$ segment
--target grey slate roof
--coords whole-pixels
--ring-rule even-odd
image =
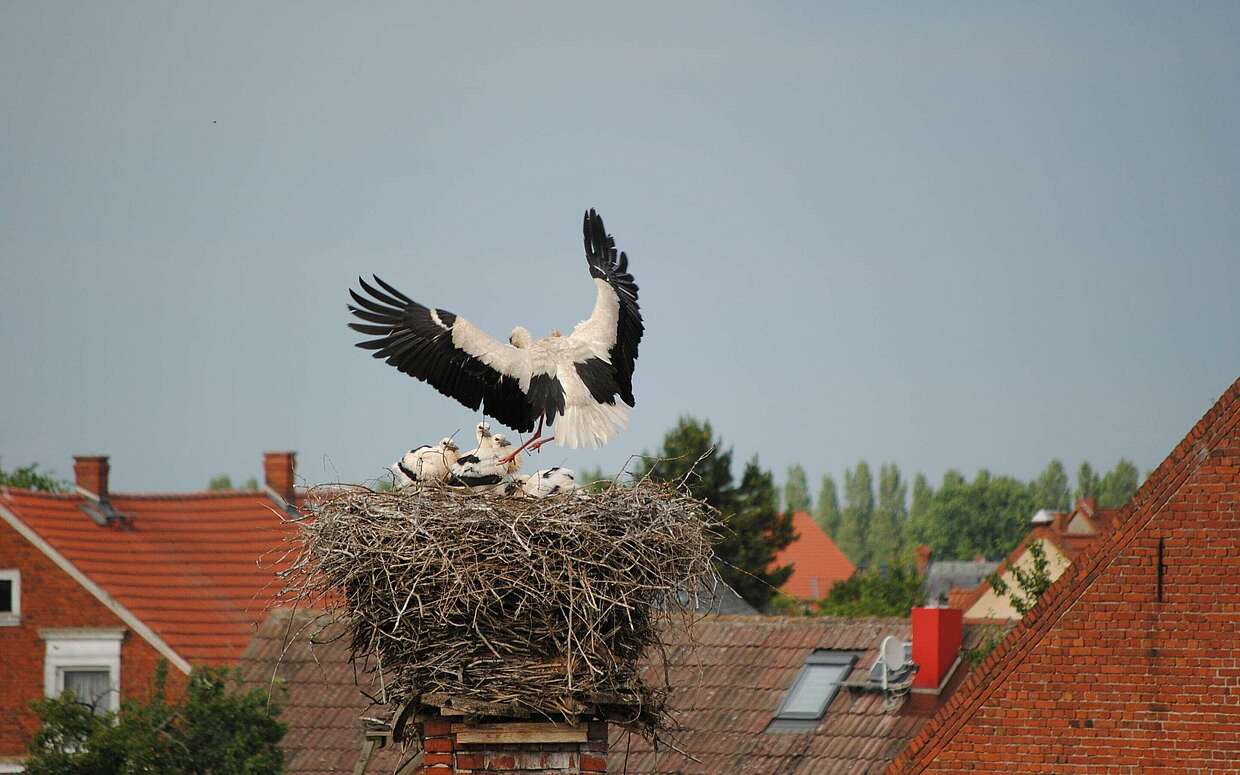
[[[935,561],[930,563],[926,570],[923,583],[923,591],[926,603],[932,605],[946,601],[948,593],[952,588],[974,588],[997,568],[999,562],[983,561]]]

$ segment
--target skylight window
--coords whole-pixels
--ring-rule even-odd
[[[840,682],[846,680],[857,658],[855,653],[819,650],[810,654],[788,693],[776,713],[776,720],[816,720],[821,718],[838,691]]]

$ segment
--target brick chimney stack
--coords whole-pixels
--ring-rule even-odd
[[[912,635],[912,661],[919,666],[913,685],[913,692],[939,693],[957,665],[962,639],[962,610],[951,608],[913,608],[911,613]]]
[[[107,499],[109,495],[108,483],[110,466],[108,456],[74,456],[74,465],[75,485],[79,488],[83,489],[102,499]]]
[[[290,504],[294,503],[295,493],[295,452],[289,451],[281,452],[265,452],[263,461],[265,481],[266,485],[285,501]]]

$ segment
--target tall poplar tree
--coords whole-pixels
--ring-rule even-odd
[[[1102,478],[1098,488],[1098,505],[1102,508],[1118,508],[1124,506],[1135,493],[1139,486],[1139,473],[1137,467],[1129,460],[1122,457],[1115,467]]]
[[[878,502],[868,534],[867,549],[872,565],[892,567],[898,563],[902,546],[903,534],[907,518],[906,498],[907,486],[902,480],[896,463],[889,463],[880,465],[878,488]]]
[[[803,511],[807,512],[811,511],[811,502],[806,474],[804,468],[798,464],[794,464],[787,469],[787,475],[784,487],[784,508],[790,514]]]
[[[1053,459],[1046,467],[1032,485],[1037,508],[1059,511],[1067,510],[1070,506],[1069,497],[1069,478],[1063,463],[1057,459]]]
[[[846,471],[844,488],[845,502],[836,542],[839,547],[857,567],[868,566],[869,556],[867,545],[870,527],[874,511],[874,495],[872,478],[868,464],[864,461],[860,461],[855,468]]]
[[[1097,498],[1100,484],[1099,477],[1094,471],[1091,465],[1087,462],[1082,462],[1078,470],[1077,479],[1077,486],[1074,495],[1074,501],[1084,498]]]
[[[837,537],[842,516],[840,508],[837,487],[833,477],[828,474],[822,477],[819,495],[817,501],[814,514],[816,522],[833,540]]]

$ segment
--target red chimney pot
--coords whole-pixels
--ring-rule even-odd
[[[955,608],[913,608],[911,613],[912,635],[912,660],[920,667],[913,681],[913,690],[921,689],[937,693],[951,672],[958,658],[962,639],[962,624],[963,610]]]

